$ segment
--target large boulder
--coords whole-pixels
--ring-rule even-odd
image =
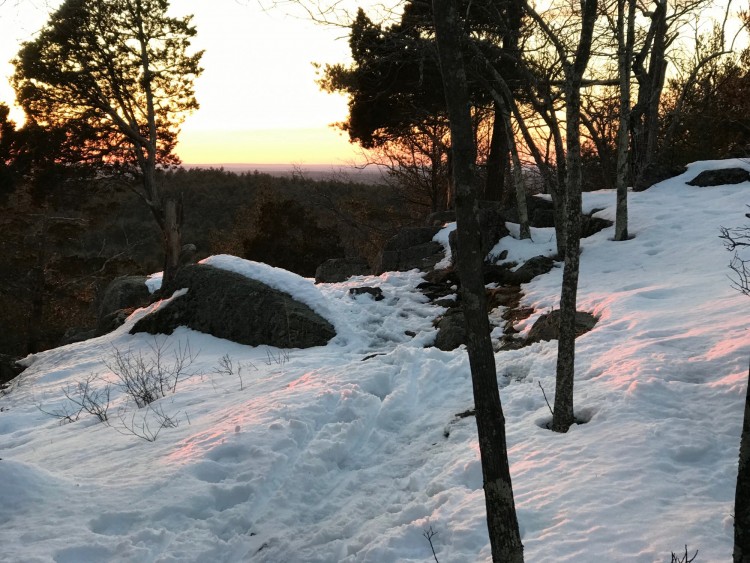
[[[742,168],[724,168],[726,169],[706,170],[697,175],[693,180],[686,183],[691,186],[706,187],[716,186],[737,184],[750,181],[750,172]]]
[[[144,307],[150,303],[151,295],[146,285],[147,278],[143,276],[123,276],[115,279],[107,286],[98,310],[96,334],[101,335],[111,331],[121,325],[125,317],[117,312],[125,309],[132,310],[136,308]]]
[[[542,341],[559,340],[560,310],[554,310],[549,313],[540,316],[531,328],[526,340],[526,344]],[[596,324],[598,319],[590,313],[582,311],[576,311],[575,327],[576,337],[580,336],[593,329]]]
[[[252,346],[267,345],[283,348],[307,348],[326,344],[336,334],[333,326],[308,306],[293,299],[290,295],[237,273],[206,265],[199,264],[187,266],[178,272],[173,282],[163,290],[166,295],[178,289],[187,288],[187,293],[174,298],[137,322],[130,333],[171,334],[176,327],[183,326],[221,338]]]
[[[361,258],[333,258],[325,261],[318,267],[315,273],[315,283],[340,283],[355,275],[369,275],[371,270],[367,261]]]
[[[434,267],[444,256],[444,250],[441,244],[432,240],[437,232],[441,230],[441,226],[428,226],[403,229],[386,243],[381,254],[376,270],[378,274],[388,271],[407,271],[415,268],[426,271]]]
[[[530,226],[539,228],[554,227],[554,206],[552,201],[543,197],[539,197],[527,194],[526,203]],[[520,222],[517,205],[514,200],[513,206],[504,209],[503,213],[509,222],[516,223]]]
[[[581,218],[581,238],[586,238],[595,234],[613,225],[613,222],[607,219],[597,217],[593,217],[593,212],[592,215],[583,215]]]

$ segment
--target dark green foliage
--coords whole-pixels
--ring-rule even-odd
[[[342,126],[349,134],[352,141],[359,142],[364,148],[370,148],[402,135],[426,118],[435,116],[444,112],[439,70],[433,43],[422,36],[425,21],[412,17],[413,5],[408,3],[401,23],[386,27],[373,23],[361,8],[351,26],[350,45],[353,62],[351,66],[338,65],[326,66],[321,85],[328,92],[342,92],[349,95],[349,119]]]
[[[351,139],[367,148],[380,145],[408,134],[423,123],[444,119],[446,114],[440,71],[435,44],[431,4],[419,1],[408,1],[398,23],[387,25],[375,24],[360,7],[352,24],[349,42],[353,61],[349,66],[338,64],[325,66],[320,84],[325,91],[346,93],[349,97],[349,118],[340,126],[349,133]],[[506,55],[516,49],[521,18],[519,5],[513,0],[498,2],[482,0],[478,2],[463,2],[459,12],[465,16],[464,23],[489,61],[493,61],[505,76],[513,76],[514,58]],[[473,76],[468,83],[474,107],[492,105],[482,81],[476,76],[482,69],[474,68]]]

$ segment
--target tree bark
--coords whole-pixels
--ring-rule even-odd
[[[616,190],[617,194],[616,203],[615,241],[623,241],[629,239],[628,228],[628,151],[630,139],[630,122],[631,86],[630,76],[631,72],[631,63],[634,44],[634,27],[636,4],[635,0],[617,0],[617,10],[618,70],[620,89],[620,111],[617,144]],[[627,3],[627,13],[625,9]]]
[[[631,124],[633,136],[632,166],[635,186],[640,185],[642,176],[649,166],[656,159],[658,148],[657,141],[659,124],[658,111],[666,73],[666,51],[669,45],[667,15],[667,2],[657,2],[651,16],[651,22],[643,47],[634,58],[633,68],[638,84],[638,99],[631,115]],[[643,66],[647,56],[649,58],[648,69]]]
[[[504,103],[502,109],[502,113],[508,145],[510,149],[513,169],[513,182],[518,214],[520,234],[519,238],[522,240],[531,238],[525,187],[524,187],[522,167],[513,130],[508,103]]]
[[[494,119],[489,150],[486,165],[487,169],[484,195],[484,199],[490,201],[503,201],[505,197],[506,171],[508,168],[508,158],[509,150],[505,128],[500,108],[495,103],[494,112]]]
[[[733,563],[750,563],[750,371],[749,369],[744,409],[744,414],[740,445],[738,472],[736,485],[734,519],[734,540]]]
[[[580,137],[581,84],[590,56],[598,5],[597,0],[584,0],[582,5],[581,33],[573,62],[567,61],[561,48],[565,75],[566,123],[566,225],[565,258],[560,303],[560,329],[558,348],[555,401],[551,429],[558,432],[566,432],[574,422],[573,397],[575,366],[575,323],[580,257],[580,240],[582,197],[581,193],[582,175]]]
[[[484,281],[482,275],[483,257],[480,250],[480,233],[477,215],[475,163],[476,157],[465,68],[461,53],[460,39],[461,35],[455,3],[451,0],[433,0],[433,13],[438,51],[447,106],[450,120],[456,205],[458,249],[457,264],[461,285],[462,305],[466,321],[467,343],[471,372],[489,532],[493,562],[523,562],[523,548],[517,521],[508,460],[503,411],[498,388],[494,354],[489,334],[490,330],[486,309]]]

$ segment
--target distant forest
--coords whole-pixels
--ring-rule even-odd
[[[58,345],[66,333],[94,325],[100,296],[107,283],[119,275],[147,274],[162,270],[163,250],[159,231],[147,206],[130,185],[119,180],[73,178],[41,187],[31,182],[22,183],[3,195],[0,208],[0,327],[0,353],[16,356]],[[237,174],[220,169],[177,169],[159,172],[157,180],[166,192],[182,200],[184,210],[183,241],[196,246],[196,261],[213,254],[227,253],[266,263],[312,278],[318,265],[329,258],[360,256],[373,263],[383,242],[403,226],[417,223],[425,216],[424,206],[404,200],[399,190],[387,185],[361,184],[342,178],[311,180],[298,173],[283,178],[257,172]]]

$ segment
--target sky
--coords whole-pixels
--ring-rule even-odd
[[[358,157],[360,151],[348,142],[348,137],[329,125],[347,118],[346,98],[321,92],[315,83],[316,73],[312,63],[332,63],[348,61],[348,46],[345,29],[312,23],[299,8],[296,15],[289,14],[293,7],[264,9],[254,0],[174,0],[171,9],[177,15],[193,14],[198,34],[193,46],[206,51],[201,63],[205,70],[195,86],[201,108],[185,121],[176,151],[185,164],[247,163],[304,165],[309,164],[347,165]],[[52,0],[6,0],[0,3],[0,100],[10,103],[14,94],[7,80],[14,70],[9,62],[17,53],[20,41],[30,39],[46,21],[50,10],[60,3]],[[23,119],[19,109],[13,116],[18,122]]]
[[[192,562],[426,563],[434,559],[424,532],[433,529],[434,558],[445,563],[491,562],[475,419],[464,414],[473,404],[469,361],[464,346],[448,352],[435,348],[436,320],[447,311],[416,289],[425,278],[417,269],[318,284],[284,270],[230,256],[211,256],[202,263],[260,281],[289,294],[329,321],[338,333],[326,345],[303,349],[246,346],[180,326],[170,335],[129,334],[136,321],[180,298],[184,291],[133,312],[124,325],[109,334],[29,356],[22,362],[27,368],[0,397],[0,560],[65,563],[169,561]],[[578,308],[599,318],[594,329],[576,339],[575,413],[584,422],[559,435],[546,429],[551,417],[540,386],[554,402],[557,340],[495,353],[515,502],[526,561],[533,563],[662,563],[687,549],[697,563],[731,561],[735,488],[748,366],[748,298],[732,287],[719,228],[744,225],[749,183],[701,188],[688,185],[703,169],[750,166],[744,160],[696,163],[681,175],[629,196],[629,241],[613,242],[613,226],[582,240]],[[189,346],[195,361],[183,369],[175,387],[148,408],[137,408],[122,388],[115,355],[167,371],[178,365],[173,353]],[[505,334],[524,338],[537,318],[558,307],[563,267],[561,263],[523,286],[520,307],[533,309],[530,317],[505,325],[502,305],[489,313],[495,346]],[[518,224],[507,223],[513,236],[502,237],[490,254],[513,264],[556,252],[555,234],[552,228],[532,228],[532,239],[518,240]],[[79,382],[98,392],[109,388],[107,424],[84,412],[71,424],[59,419],[72,409]],[[611,221],[616,217],[614,189],[583,194],[583,211]],[[361,286],[380,288],[383,300],[349,293]],[[455,224],[448,224],[434,239],[445,241]],[[173,421],[158,434],[160,413]],[[221,367],[222,358],[232,361],[231,373]]]

